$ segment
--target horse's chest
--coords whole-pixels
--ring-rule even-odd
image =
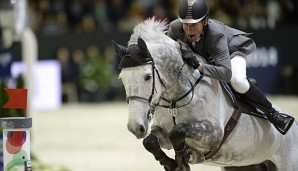
[[[185,111],[180,110],[178,109],[176,114],[174,117],[171,112],[167,110],[168,111],[163,111],[162,113],[158,113],[155,120],[154,125],[156,125],[162,128],[168,133],[170,133],[172,129],[176,124],[183,123],[190,123],[195,121],[198,120],[197,116],[191,114]]]

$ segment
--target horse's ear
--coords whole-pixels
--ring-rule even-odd
[[[113,47],[118,55],[122,57],[126,56],[127,54],[128,56],[129,50],[128,52],[128,48],[125,47],[118,44],[114,41],[112,40],[111,42]]]
[[[138,38],[138,45],[139,49],[140,49],[144,52],[148,52],[148,50],[147,46],[145,42],[142,38]]]
[[[139,48],[141,53],[143,56],[143,60],[144,62],[153,61],[153,60],[149,51],[147,47],[146,43],[142,38],[138,38],[138,48]]]

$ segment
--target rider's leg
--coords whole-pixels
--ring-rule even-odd
[[[246,72],[246,60],[244,57],[238,56],[236,56],[231,59],[231,63],[232,77],[230,82],[232,86],[237,92],[242,94],[246,93],[249,89],[250,87],[249,83],[247,79]]]
[[[230,82],[232,86],[235,90],[241,94],[243,94],[246,99],[254,103],[256,103],[256,107],[257,107],[264,111],[269,119],[279,131],[283,134],[285,134],[289,129],[293,123],[294,119],[294,118],[285,114],[280,113],[274,109],[272,105],[267,99],[264,94],[260,91],[260,89],[246,79],[246,61],[244,57],[239,56],[235,56],[235,57],[231,59],[232,74],[232,78]]]

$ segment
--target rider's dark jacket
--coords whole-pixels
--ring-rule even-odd
[[[244,57],[248,55],[253,52],[256,46],[254,41],[251,38],[247,37],[249,34],[239,30],[229,27],[218,21],[213,19],[209,19],[208,23],[204,29],[204,33],[197,43],[196,41],[195,46],[194,46],[188,41],[181,22],[177,19],[170,23],[169,30],[167,34],[170,37],[175,40],[180,40],[188,44],[192,49],[196,53],[206,58],[211,57],[214,61],[215,65],[207,64],[203,64],[204,75],[218,80],[222,80],[228,82],[230,81],[232,75],[231,70],[231,63],[230,59],[237,55],[243,56]]]

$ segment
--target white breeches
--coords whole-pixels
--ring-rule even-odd
[[[246,93],[249,89],[250,86],[248,80],[247,81],[246,70],[246,61],[245,57],[240,56],[236,56],[231,59],[231,63],[232,77],[230,82],[233,88],[238,92],[242,94]]]

